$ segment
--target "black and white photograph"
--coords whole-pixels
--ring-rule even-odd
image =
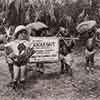
[[[0,0],[0,100],[100,100],[100,0]]]

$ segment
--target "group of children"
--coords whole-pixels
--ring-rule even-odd
[[[6,61],[7,61],[9,68],[9,72],[10,70],[12,80],[11,83],[13,84],[14,88],[20,83],[23,84],[25,83],[25,76],[26,66],[30,57],[35,53],[34,49],[30,47],[27,36],[28,32],[25,26],[21,25],[19,26],[15,29],[15,31],[13,36],[14,38],[14,40],[5,44],[6,57]],[[71,69],[74,59],[73,61],[72,50],[74,46],[74,42],[73,40],[69,40],[69,44],[65,43],[64,39],[61,38],[59,44],[60,42],[60,50],[59,50],[61,65],[61,74],[64,74],[66,71],[71,77],[72,75],[72,67]],[[86,70],[89,71],[91,70],[92,72],[94,69],[94,56],[96,52],[94,45],[95,38],[94,38],[93,34],[90,34],[91,33],[93,33],[93,31],[89,32],[89,37],[86,44],[85,54],[86,54],[85,58],[86,56]],[[70,37],[70,36],[68,33],[66,37]],[[62,35],[62,32],[61,33]]]

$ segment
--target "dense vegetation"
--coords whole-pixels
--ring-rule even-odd
[[[75,33],[74,27],[75,29],[75,26],[87,17],[87,13],[86,15],[87,12],[89,16],[89,19],[95,19],[99,24],[99,17],[98,10],[97,10],[99,7],[99,0],[0,0],[1,7],[0,9],[1,13],[0,15],[6,18],[6,21],[11,25],[27,24],[36,21],[41,21],[48,25],[53,30],[54,30],[60,26],[66,27],[67,28],[72,32],[74,31]],[[84,10],[89,9],[86,11]]]

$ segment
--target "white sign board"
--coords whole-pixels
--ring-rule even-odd
[[[32,46],[35,48],[33,49],[37,52],[30,58],[30,62],[57,62],[59,58],[59,39],[55,37],[32,37],[31,40]]]

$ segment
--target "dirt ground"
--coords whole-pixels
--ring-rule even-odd
[[[10,76],[9,74],[7,65],[3,56],[0,59],[0,100],[100,100],[100,51],[97,52],[95,58],[95,69],[93,73],[86,73],[85,68],[84,70],[85,64],[84,55],[83,51],[85,50],[75,50],[73,54],[74,56],[74,62],[72,67],[73,71],[73,77],[68,76],[68,74],[61,75],[59,72],[60,72],[60,65],[59,63],[51,64],[45,64],[45,71],[44,75],[41,75],[34,70],[35,71],[30,71],[28,74],[27,79],[24,90],[20,88],[20,89],[16,91],[9,87],[7,87],[7,83],[8,84],[10,80]],[[35,68],[35,65],[33,65],[33,68]]]

